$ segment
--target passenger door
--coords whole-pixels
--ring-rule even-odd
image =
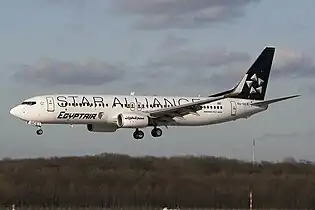
[[[231,116],[235,116],[237,112],[237,106],[235,101],[231,101],[230,104],[231,102]]]
[[[47,111],[50,112],[54,112],[55,110],[54,100],[53,97],[46,97],[47,105]]]

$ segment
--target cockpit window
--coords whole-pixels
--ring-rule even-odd
[[[23,104],[28,105],[32,106],[30,105],[35,105],[37,103],[34,101],[25,101],[23,102],[21,103]]]

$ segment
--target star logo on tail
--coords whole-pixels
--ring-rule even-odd
[[[255,74],[250,78],[250,79],[246,81],[246,84],[250,90],[250,94],[255,94],[257,93],[262,94],[262,86],[265,81],[261,79]]]

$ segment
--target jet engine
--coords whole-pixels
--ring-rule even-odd
[[[149,124],[149,119],[147,116],[135,113],[122,113],[117,116],[117,123],[118,127],[123,128],[140,128],[147,127]]]
[[[87,124],[87,127],[88,131],[93,132],[115,132],[117,129],[117,125],[113,124]]]

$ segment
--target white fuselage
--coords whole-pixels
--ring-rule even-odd
[[[149,110],[160,109],[205,99],[206,97],[153,96],[114,95],[89,95],[67,94],[55,94],[53,95],[46,95],[33,97],[26,100],[21,104],[13,108],[10,113],[19,118],[25,121],[39,122],[43,124],[107,124],[111,125],[116,123],[117,117],[120,113],[141,112]],[[203,108],[195,114],[188,114],[182,117],[174,117],[166,125],[175,126],[199,126],[215,124],[235,120],[241,118],[246,118],[256,113],[266,110],[268,107],[259,107],[250,105],[254,100],[231,98],[227,98],[211,103],[202,105]]]

